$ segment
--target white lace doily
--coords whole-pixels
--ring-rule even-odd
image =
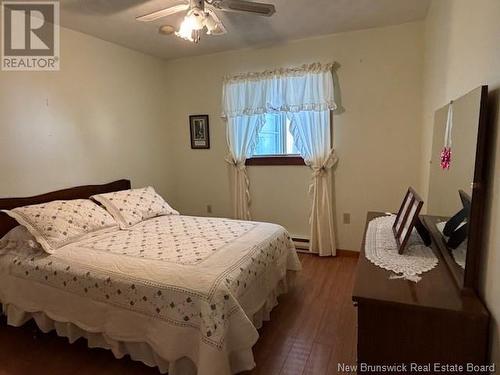
[[[389,271],[393,271],[396,275],[392,275],[390,279],[402,278],[416,282],[420,281],[421,277],[419,275],[432,269],[437,266],[438,260],[431,248],[426,247],[416,231],[414,229],[410,236],[403,254],[398,253],[396,241],[392,230],[392,226],[396,217],[395,214],[376,218],[370,221],[367,229],[365,247],[365,256],[374,264]]]

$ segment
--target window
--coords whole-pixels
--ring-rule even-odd
[[[286,114],[282,113],[275,114],[267,114],[265,124],[259,134],[254,155],[257,156],[284,155],[298,155],[298,152],[293,142],[293,138],[290,132],[290,122],[287,118]]]
[[[247,165],[304,165],[303,159],[301,158],[297,149],[294,143],[292,135],[290,131],[290,122],[285,113],[274,113],[270,114],[266,114],[265,120],[265,124],[259,133],[256,147],[253,158],[247,159]]]

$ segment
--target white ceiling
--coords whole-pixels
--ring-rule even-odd
[[[173,15],[150,23],[137,22],[134,17],[183,2],[183,0],[61,0],[61,25],[66,27],[152,55],[166,59],[170,59],[212,53],[226,50],[280,43],[285,41],[345,31],[392,25],[423,19],[427,11],[429,0],[268,0],[276,6],[276,14],[269,18],[244,14],[217,12],[229,32],[225,36],[204,36],[198,45],[183,40],[172,35],[166,36],[158,34],[159,25],[170,24],[178,28],[184,14]]]

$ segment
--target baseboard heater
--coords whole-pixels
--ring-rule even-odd
[[[297,251],[302,252],[309,252],[309,247],[310,241],[308,238],[300,237],[292,237],[292,240],[294,244]]]
[[[292,237],[292,240],[295,246],[297,252],[309,253],[310,254],[316,254],[317,256],[317,253],[311,252],[309,251],[310,239],[302,237]],[[358,258],[360,253],[359,252],[359,251],[337,249],[336,251],[336,255],[338,256],[351,257]]]

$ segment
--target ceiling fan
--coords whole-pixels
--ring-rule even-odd
[[[243,0],[188,0],[189,2],[175,5],[150,13],[137,17],[136,20],[144,22],[149,22],[181,12],[187,11],[178,31],[175,31],[175,35],[191,42],[198,43],[201,37],[205,33],[208,35],[221,35],[227,32],[225,27],[217,15],[216,10],[232,12],[240,12],[269,17],[275,13],[275,8],[273,4],[260,3]],[[166,29],[162,25],[159,32],[166,33]],[[173,27],[170,32],[174,32]]]

